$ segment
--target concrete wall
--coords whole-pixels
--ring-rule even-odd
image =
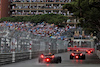
[[[50,51],[40,51],[36,52],[31,52],[31,55],[30,52],[26,52],[16,53],[11,52],[13,53],[4,53],[0,54],[0,65],[6,64],[10,63],[17,62],[30,59],[30,55],[31,57],[31,59],[39,57],[40,54],[44,53],[48,53]],[[58,50],[59,51],[55,50],[51,50],[50,52],[54,54],[59,53],[67,52],[67,48],[66,50],[62,49]]]

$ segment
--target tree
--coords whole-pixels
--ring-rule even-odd
[[[78,25],[82,25],[80,26],[84,28],[84,29],[89,31],[90,32],[98,31],[96,32],[100,31],[100,12],[99,14],[100,10],[100,0],[76,0],[71,3],[64,5],[63,9],[67,9],[66,8],[70,11],[74,13],[74,16],[79,17],[81,21],[80,22]],[[83,17],[84,20],[82,20]],[[73,9],[70,9],[71,8]]]
[[[29,21],[33,23],[40,23],[44,21],[49,23],[52,24],[53,23],[57,25],[62,24],[63,21],[67,21],[67,16],[56,14],[43,14],[45,15],[40,15],[26,16],[21,16],[13,17],[9,17],[1,18],[0,21],[7,21],[16,22],[20,22],[24,21],[25,22]]]

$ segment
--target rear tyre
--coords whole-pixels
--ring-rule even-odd
[[[73,59],[73,57],[74,56],[70,55],[70,59]]]
[[[58,65],[58,60],[56,62]]]
[[[61,60],[58,62],[61,63]]]
[[[85,60],[85,55],[83,55],[82,59]]]
[[[70,51],[72,51],[71,49]]]
[[[59,58],[59,62],[60,64],[62,60],[60,56]]]
[[[55,64],[56,62],[58,64],[59,63],[59,59],[56,58]]]
[[[93,52],[94,51],[90,52],[93,53]]]
[[[61,57],[59,57],[59,63],[63,62],[62,61]]]
[[[86,53],[88,53],[87,51]]]
[[[40,63],[41,63],[40,59],[39,62]]]
[[[43,61],[40,59],[37,61],[40,63]]]

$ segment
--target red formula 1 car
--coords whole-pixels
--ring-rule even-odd
[[[93,50],[86,50],[86,54],[87,52],[88,54],[93,53]]]
[[[39,61],[38,59],[39,63],[45,62],[48,63],[61,63],[62,59],[61,60],[61,56],[56,56],[53,54],[41,54],[39,57]]]
[[[84,61],[85,58],[85,54],[84,54],[81,52],[72,52],[70,55],[70,59],[83,59]]]

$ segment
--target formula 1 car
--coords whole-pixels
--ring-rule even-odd
[[[70,54],[70,59],[83,59],[84,61],[85,57],[85,54],[84,54],[81,52],[74,52]]]
[[[48,63],[61,63],[62,59],[61,60],[61,56],[56,56],[53,54],[41,54],[39,57],[39,61],[38,59],[39,63],[45,62]]]
[[[90,53],[89,54],[94,52],[92,51],[94,50],[86,50],[86,53]]]

